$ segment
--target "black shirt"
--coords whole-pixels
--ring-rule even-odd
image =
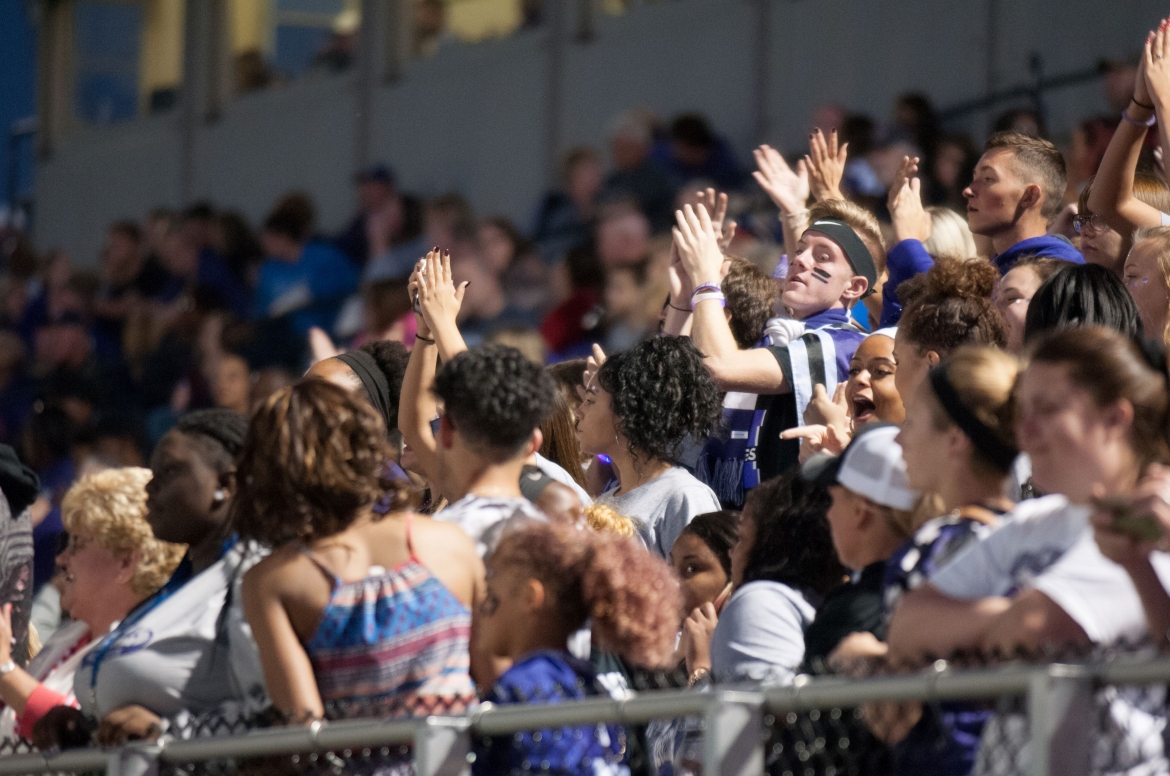
[[[829,594],[818,608],[814,621],[804,634],[805,644],[804,670],[816,673],[832,652],[845,637],[856,632],[870,632],[883,641],[885,636],[885,622],[882,591],[885,565],[884,560],[867,565],[856,579],[841,586]]]

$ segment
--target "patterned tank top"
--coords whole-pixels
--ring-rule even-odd
[[[475,689],[469,673],[470,611],[416,558],[411,541],[412,518],[407,515],[407,540],[410,558],[392,570],[371,566],[365,579],[345,583],[316,560],[307,550],[302,550],[329,579],[333,590],[319,626],[306,646],[327,716],[407,716],[464,712],[475,700]]]

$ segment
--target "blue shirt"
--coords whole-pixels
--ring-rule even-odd
[[[344,299],[358,287],[359,271],[344,253],[328,242],[310,241],[304,248],[299,259],[295,263],[269,257],[261,266],[255,294],[253,317],[259,319],[274,317],[272,307],[278,300],[300,295],[301,303],[287,312],[294,330],[299,334],[306,334],[311,327],[316,326],[329,331]]]
[[[902,312],[902,306],[897,295],[897,290],[900,284],[918,274],[928,271],[933,266],[934,261],[921,242],[915,239],[908,239],[900,242],[891,248],[887,254],[887,264],[888,278],[882,290],[882,310],[879,328],[894,326],[899,322]]]
[[[992,259],[1002,275],[1009,271],[1017,262],[1026,257],[1037,256],[1056,259],[1077,264],[1085,264],[1082,254],[1067,240],[1058,236],[1045,235],[1038,237],[1026,239],[1013,245]]]

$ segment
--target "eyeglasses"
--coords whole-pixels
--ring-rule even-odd
[[[1079,234],[1088,226],[1092,228],[1094,232],[1101,232],[1107,229],[1108,226],[1102,217],[1097,214],[1091,214],[1087,215],[1078,215],[1074,217],[1073,224],[1075,231]]]
[[[65,553],[73,555],[89,546],[92,542],[92,539],[85,537],[81,537],[77,535],[63,532],[58,536],[57,545],[57,555]]]
[[[1030,297],[1019,297],[1007,299],[997,296],[993,296],[992,302],[1001,308],[1009,308],[1014,305],[1021,303],[1030,303],[1031,299]]]

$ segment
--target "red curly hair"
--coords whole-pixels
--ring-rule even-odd
[[[575,630],[591,619],[595,634],[605,649],[615,652],[636,666],[647,668],[666,667],[671,663],[682,601],[677,580],[667,564],[632,540],[607,533],[543,523],[529,523],[504,534],[493,556],[493,563],[517,563],[549,590],[568,630]]]

